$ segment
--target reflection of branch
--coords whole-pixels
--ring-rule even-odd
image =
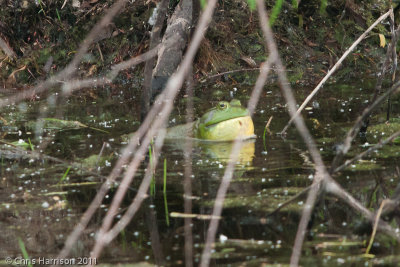
[[[338,183],[331,179],[325,186],[325,191],[335,195],[347,203],[351,207],[362,214],[366,218],[371,222],[374,223],[375,217],[373,213],[365,207],[351,195],[341,187]],[[386,222],[382,220],[379,220],[378,228],[385,233],[390,236],[394,238],[400,243],[400,235]]]
[[[287,206],[296,200],[304,195],[310,190],[310,186],[307,187],[297,194],[284,202],[279,204],[279,206],[265,216],[265,217],[269,217],[275,214],[283,208]]]
[[[392,10],[393,9],[391,9],[380,17],[361,35],[347,50],[332,68],[325,76],[317,86],[307,97],[303,102],[294,115],[292,115],[292,116],[287,124],[282,131],[282,133],[286,133],[287,129],[291,124],[294,120],[295,117],[299,115],[304,108],[309,102],[317,93],[319,90],[323,85],[342,63],[344,60],[349,54],[366,36],[372,29],[391,14]]]
[[[82,167],[82,163],[74,161],[75,162],[70,162],[60,159],[56,157],[50,156],[34,151],[24,150],[10,143],[0,140],[0,143],[3,143],[8,145],[9,146],[6,151],[7,152],[11,152],[9,153],[20,155],[23,157],[27,157],[33,159],[47,160],[53,162],[61,163],[65,166],[71,166],[80,170],[81,172],[89,174],[98,177],[102,179],[108,178],[96,172],[91,171]],[[2,154],[5,153],[2,150]]]

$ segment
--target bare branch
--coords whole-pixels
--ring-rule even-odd
[[[108,84],[112,82],[116,77],[120,71],[124,70],[137,65],[146,61],[156,56],[157,52],[159,46],[158,46],[142,54],[125,61],[119,63],[115,65],[111,66],[111,70],[104,75],[97,77],[80,80],[79,79],[66,82],[63,82],[63,95],[69,95],[73,91],[86,87],[96,86],[100,86]]]
[[[299,115],[312,98],[316,95],[319,90],[323,85],[336,70],[342,63],[344,60],[349,54],[367,35],[371,30],[383,20],[387,18],[393,11],[391,9],[376,20],[346,51],[333,67],[328,72],[325,76],[317,86],[307,97],[296,112],[291,118],[287,124],[282,131],[282,133],[286,133],[287,129],[291,124],[294,121],[295,117]]]
[[[387,92],[378,98],[368,107],[363,111],[362,115],[360,115],[353,126],[348,132],[342,145],[338,147],[337,154],[334,159],[331,168],[331,173],[335,169],[338,164],[351,147],[352,142],[357,135],[365,119],[390,95],[399,91],[400,87],[400,82],[395,83]]]
[[[396,137],[400,136],[400,131],[397,131],[389,137],[383,140],[381,140],[375,145],[371,147],[365,151],[359,154],[353,158],[349,160],[348,160],[343,164],[335,169],[333,172],[334,173],[338,172],[344,169],[351,164],[359,160],[370,153],[377,150],[381,148],[385,145],[393,141]]]
[[[305,205],[302,211],[302,214],[297,231],[295,240],[290,260],[290,266],[298,266],[298,264],[301,254],[302,247],[307,228],[316,200],[321,188],[321,182],[325,177],[318,177],[322,174],[317,172],[314,178],[314,181],[310,188]]]
[[[143,160],[143,156],[152,137],[164,127],[165,123],[171,112],[173,107],[173,101],[182,85],[185,78],[189,70],[202,39],[210,21],[216,4],[216,0],[210,0],[201,17],[191,43],[188,48],[185,56],[180,66],[174,75],[169,79],[166,87],[162,94],[158,96],[153,107],[137,132],[131,139],[131,143],[137,144],[138,137],[142,136],[144,130],[148,131],[141,143],[139,150],[135,154],[131,164],[136,164],[139,160]],[[113,220],[115,207],[119,206],[120,199],[114,199],[111,207],[107,214],[102,227],[103,231],[100,231],[98,238],[104,244],[96,243],[92,256],[99,255],[102,249],[102,245],[109,242],[123,229],[122,226],[132,218],[135,212],[136,204],[132,203],[126,214],[125,220],[109,231],[108,230],[111,225],[110,221]],[[126,173],[120,187],[119,187],[116,196],[120,196],[118,192],[126,190],[122,184],[129,184],[136,172],[136,168],[130,168],[128,172]],[[110,176],[114,173],[120,173],[121,166],[116,166]],[[162,144],[164,137],[160,135],[158,139]],[[141,188],[145,189],[146,185],[142,183]],[[161,108],[161,106],[163,111],[159,112]],[[155,118],[156,114],[160,116]],[[141,195],[138,199],[140,202]],[[130,153],[133,150],[128,150]]]
[[[325,189],[327,193],[331,193],[335,195],[345,201],[351,207],[359,212],[372,223],[376,222],[375,221],[375,215],[366,208],[351,195],[347,192],[336,182],[332,179],[329,179],[325,185]],[[379,220],[378,229],[384,232],[390,236],[396,238],[400,243],[400,234],[393,229],[389,224],[382,220]]]
[[[117,15],[124,6],[128,0],[119,0],[111,6],[111,7],[103,17],[93,28],[82,43],[80,44],[79,49],[72,60],[64,69],[54,76],[47,79],[46,81],[42,82],[30,89],[1,100],[0,101],[0,108],[1,108],[12,103],[17,103],[36,94],[42,93],[57,84],[61,81],[67,80],[73,75],[77,68],[82,58],[89,48],[97,36],[100,34],[104,27],[108,26],[111,22],[115,15]]]
[[[185,160],[184,175],[183,190],[184,188],[184,214],[192,214],[192,173],[193,175],[192,166],[192,155],[193,143],[192,134],[188,133],[185,143],[184,160]],[[192,218],[187,217],[184,219],[185,247],[184,251],[185,263],[185,267],[193,267],[193,245],[192,222]],[[193,81],[193,70],[191,67],[187,80],[186,93],[187,97],[186,110],[186,123],[190,123],[194,120],[193,103],[194,90]]]

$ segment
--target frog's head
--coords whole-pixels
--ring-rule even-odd
[[[234,99],[230,102],[222,101],[217,104],[217,106],[207,111],[198,121],[195,133],[196,137],[200,139],[223,141],[233,140],[237,138],[242,138],[244,139],[254,137],[254,126],[248,110],[242,107],[239,100]]]

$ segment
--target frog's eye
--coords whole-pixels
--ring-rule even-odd
[[[223,102],[220,102],[219,105],[220,110],[221,109],[225,109],[227,106],[227,104]]]

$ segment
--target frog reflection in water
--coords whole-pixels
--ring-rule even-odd
[[[230,102],[223,101],[219,102],[217,106],[207,111],[201,118],[194,122],[169,128],[166,137],[170,139],[184,138],[188,133],[195,138],[204,140],[215,141],[231,141],[235,139],[247,139],[254,138],[254,125],[248,110],[242,107],[239,100],[234,99]]]

